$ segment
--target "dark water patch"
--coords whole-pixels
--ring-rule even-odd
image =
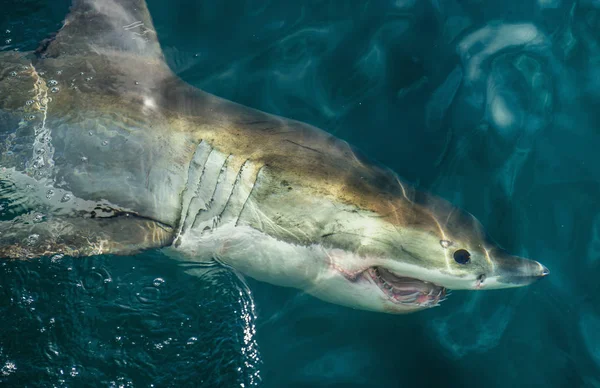
[[[2,2],[2,13],[0,13],[0,51],[10,50],[19,51],[30,51],[36,49],[41,41],[57,31],[62,25],[62,21],[71,3],[71,0],[58,0],[50,2],[46,2],[37,0],[14,0]]]
[[[249,386],[260,381],[258,348],[253,338],[254,314],[250,295],[234,275],[219,269],[212,269],[210,282],[185,274],[177,264],[158,254],[147,254],[142,257],[113,257],[107,256],[79,259],[60,257],[28,261],[5,261],[0,268],[1,313],[8,324],[0,333],[4,362],[14,364],[16,369],[0,377],[5,384],[57,385],[118,384],[122,382],[160,386],[194,385],[199,382],[229,386],[243,384]]]

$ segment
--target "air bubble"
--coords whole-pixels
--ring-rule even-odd
[[[57,87],[53,87],[51,90],[52,93],[56,93],[59,92],[60,89]]]
[[[92,130],[91,132],[90,130],[88,133],[89,136],[92,136],[93,134]]]
[[[191,337],[187,340],[186,344],[188,345],[192,345],[197,342],[198,338],[196,337]]]
[[[85,156],[81,156],[80,160],[83,162],[87,162],[88,160],[89,159]]]
[[[4,365],[1,370],[1,375],[6,376],[7,376],[16,371],[17,367],[16,366],[13,362],[9,361],[7,361]]]
[[[27,244],[30,245],[30,246],[35,244],[39,239],[39,235],[37,234],[33,234],[27,237]]]
[[[161,278],[156,278],[155,280],[154,278],[153,285],[156,287],[158,287],[165,283],[165,280]]]
[[[48,80],[48,85],[51,86],[56,86],[58,83],[58,81],[54,80],[50,80],[49,82]]]
[[[90,81],[94,78],[90,76],[91,77],[87,77],[86,80],[87,81],[89,82]]]
[[[64,202],[68,202],[71,198],[71,195],[69,193],[65,193],[62,197],[60,201],[64,203]]]
[[[46,192],[46,198],[49,199],[54,195],[54,190],[50,189]]]
[[[64,72],[62,70],[58,70],[57,73],[57,75],[60,75]]]
[[[35,119],[35,115],[32,114],[27,116],[27,120],[31,121]]]
[[[43,168],[45,164],[44,161],[43,157],[39,156],[35,161],[33,165],[34,168],[37,169]]]
[[[34,102],[34,100],[28,100],[27,102],[26,100],[26,105],[29,106],[33,104]]]
[[[10,44],[12,41],[12,39],[6,39],[5,42],[6,44]]]
[[[77,367],[72,367],[70,373],[71,376],[74,377],[78,375],[79,373],[76,368]]]
[[[9,30],[8,28],[5,32],[6,34],[10,34],[11,32],[10,28]]]
[[[108,145],[108,141],[106,140],[105,139],[102,143],[103,146],[107,146]]]
[[[135,85],[139,85],[139,82],[137,81],[135,81]]]
[[[51,257],[51,261],[54,263],[59,262],[64,256],[64,254],[56,254]],[[51,324],[54,323],[54,318],[52,318],[50,322]]]
[[[16,77],[17,76],[17,72],[15,71],[13,71],[9,74],[13,77]]]
[[[38,223],[42,221],[43,221],[44,216],[40,214],[36,214],[38,215],[35,215],[33,221],[34,219],[34,222]]]

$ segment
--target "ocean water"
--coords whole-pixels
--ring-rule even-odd
[[[600,113],[600,2],[596,0],[465,0],[430,1],[236,0],[151,0],[149,6],[162,47],[173,70],[189,83],[222,97],[271,113],[304,121],[336,134],[414,183],[455,203],[478,217],[493,238],[511,252],[541,261],[552,271],[549,277],[526,288],[483,292],[456,292],[439,307],[405,317],[358,311],[322,302],[299,292],[254,281],[217,268],[210,278],[195,277],[157,250],[130,257],[103,256],[81,259],[61,257],[0,262],[0,386],[226,386],[306,387],[429,386],[470,387],[539,386],[600,387]],[[69,5],[69,0],[2,0],[0,7],[0,49],[28,51],[59,28]]]

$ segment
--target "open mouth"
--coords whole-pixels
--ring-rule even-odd
[[[439,305],[449,294],[445,288],[432,283],[413,278],[403,277],[381,267],[370,267],[367,272],[372,279],[389,298],[391,300],[397,303],[425,307],[433,307]]]

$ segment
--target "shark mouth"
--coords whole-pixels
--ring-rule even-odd
[[[403,277],[381,267],[372,267],[367,270],[368,274],[375,283],[389,299],[396,303],[424,307],[431,307],[438,306],[449,294],[446,288],[429,282],[413,278]]]

